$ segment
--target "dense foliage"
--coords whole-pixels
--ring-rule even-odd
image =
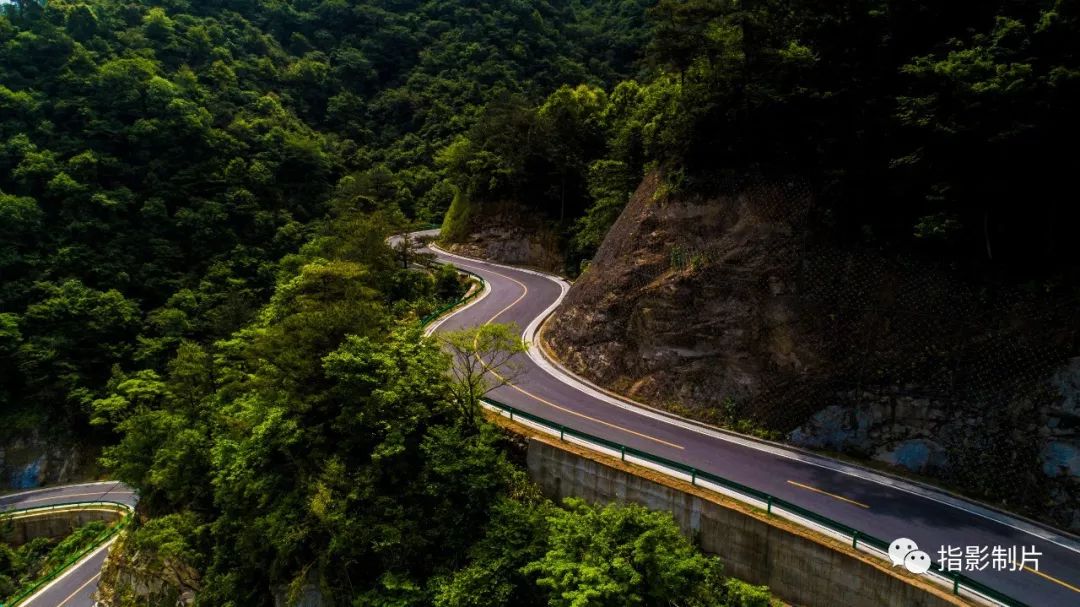
[[[140,489],[140,510],[149,517],[124,542],[124,574],[112,582],[110,604],[175,604],[176,597],[193,594],[200,605],[270,605],[276,596],[291,600],[314,590],[346,605],[520,606],[567,605],[768,605],[768,592],[721,578],[716,560],[700,555],[670,517],[638,508],[611,507],[601,510],[572,502],[564,510],[543,499],[507,457],[504,435],[478,418],[474,403],[479,387],[457,380],[449,370],[452,354],[433,339],[423,339],[410,306],[434,290],[436,279],[422,272],[397,270],[376,219],[353,213],[328,222],[325,232],[283,263],[273,297],[250,324],[211,345],[185,340],[161,373],[148,369],[113,374],[109,395],[93,401],[94,422],[115,429],[121,440],[106,449],[104,462],[120,479]],[[518,333],[494,327],[445,339],[485,353]],[[390,299],[387,291],[400,289],[404,273],[416,276],[403,299]],[[146,597],[146,579],[157,596]]]
[[[363,2],[247,0],[53,0],[47,3],[26,0],[0,6],[0,404],[6,433],[44,427],[79,430],[85,437],[87,410],[117,368],[150,368],[160,373],[184,340],[207,342],[226,337],[250,321],[277,282],[278,261],[315,235],[328,211],[383,211],[386,226],[400,225],[406,216],[428,221],[440,217],[453,198],[453,187],[434,166],[434,153],[474,123],[484,103],[508,94],[537,101],[562,82],[606,83],[629,75],[645,41],[644,2],[377,0]],[[402,294],[386,290],[387,303]]]
[[[513,353],[521,344],[507,328],[490,327],[436,341],[423,339],[415,320],[463,292],[455,271],[409,269],[385,237],[409,223],[440,218],[456,194],[458,135],[483,132],[494,120],[489,104],[531,108],[564,83],[577,83],[539,112],[554,142],[560,133],[579,139],[550,149],[546,170],[561,177],[565,218],[583,213],[578,140],[602,147],[601,133],[573,133],[579,105],[607,103],[601,88],[634,74],[648,35],[642,1],[265,0],[52,0],[46,4],[25,0],[4,7],[0,27],[0,405],[9,432],[48,426],[97,436],[107,470],[139,491],[139,520],[114,553],[124,572],[106,581],[109,604],[174,604],[182,596],[204,605],[271,605],[316,590],[339,605],[766,605],[767,592],[721,578],[716,560],[700,555],[669,518],[639,508],[558,506],[541,498],[508,459],[504,436],[476,415],[480,383],[452,375],[448,350]]]
[[[1080,3],[1070,0],[921,3],[893,0],[867,0],[829,8],[815,2],[749,2],[736,5],[696,0],[689,2],[662,1],[653,12],[659,28],[652,49],[655,60],[681,76],[679,146],[666,148],[659,157],[678,160],[690,169],[755,167],[814,175],[821,185],[834,222],[862,228],[880,239],[915,240],[963,257],[1016,266],[1038,260],[1037,267],[1022,266],[1026,275],[1064,266],[1076,258],[1063,227],[1078,216],[1064,196],[1077,160],[1063,153],[1080,132],[1074,108],[1080,99],[1080,56],[1072,34],[1080,23]]]
[[[58,538],[39,537],[16,547],[0,541],[0,600],[8,599],[64,566],[103,539],[108,529],[108,524],[96,520],[75,529],[69,534]]]
[[[562,225],[573,261],[589,257],[646,166],[663,167],[670,188],[709,195],[753,177],[799,177],[815,183],[822,203],[821,223],[848,238],[915,248],[937,256],[1039,277],[1073,269],[1076,256],[1068,230],[1079,214],[1067,197],[1078,160],[1067,151],[1080,132],[1075,109],[1080,98],[1080,56],[1074,35],[1080,25],[1080,5],[1074,0],[1039,0],[929,3],[900,0],[865,0],[836,4],[797,0],[662,0],[649,12],[656,31],[648,50],[652,72],[643,80],[621,83],[605,98],[601,90],[562,89],[542,104],[496,102],[486,109],[488,127],[475,130],[445,152],[448,166],[475,205],[507,197],[519,199]],[[461,209],[451,219],[470,215]]]

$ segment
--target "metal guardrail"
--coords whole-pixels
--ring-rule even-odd
[[[618,457],[624,462],[628,460],[688,481],[693,485],[713,490],[759,507],[769,515],[781,516],[799,524],[824,531],[851,544],[851,548],[887,558],[889,542],[767,493],[717,475],[696,469],[688,465],[571,428],[489,398],[483,398],[485,406],[514,421],[524,422],[563,440],[570,440],[583,446]],[[1025,603],[960,573],[944,571],[939,564],[933,563],[931,571],[941,584],[950,586],[953,594],[990,602],[1007,607],[1031,607]],[[480,279],[482,288],[451,304],[444,306],[421,321],[421,325],[425,327],[451,310],[472,300],[482,292],[485,285],[484,279],[475,273],[456,267],[459,271]]]
[[[420,320],[420,325],[423,329],[447,313],[476,299],[486,288],[487,284],[485,279],[480,275],[460,267],[454,266],[454,268],[457,272],[468,275],[479,282],[479,288],[470,290],[464,297],[440,307]]]
[[[712,473],[700,470],[679,462],[574,429],[489,398],[483,398],[485,406],[513,421],[524,422],[564,441],[568,441],[635,463],[687,480],[693,485],[713,490],[759,507],[769,515],[776,515],[810,527],[819,527],[832,536],[838,536],[850,544],[853,549],[862,550],[880,556],[887,556],[889,542],[767,493]],[[1029,607],[1028,605],[989,586],[958,573],[944,571],[936,562],[932,567],[933,574],[950,587],[953,594],[979,599],[1008,607]]]
[[[95,500],[93,501],[82,501],[60,502],[44,506],[6,510],[0,510],[0,521],[20,515],[30,515],[58,510],[78,508],[81,509],[89,509],[93,507],[112,507],[125,510],[129,512],[133,510],[131,506],[122,502],[111,500]]]
[[[463,269],[455,267],[457,271],[467,274],[478,280],[480,284],[478,289],[472,290],[462,298],[449,304],[444,305],[420,320],[420,324],[422,328],[427,326],[450,311],[458,307],[468,303],[480,295],[484,290],[486,286],[486,281],[478,275]]]
[[[106,501],[96,501],[94,502],[66,502],[40,507],[8,511],[0,513],[0,521],[13,518],[13,515],[28,514],[44,514],[52,511],[74,509],[91,509],[95,507],[112,506],[127,511],[120,522],[108,528],[96,537],[89,546],[64,562],[20,591],[11,598],[0,603],[0,607],[14,607],[38,591],[45,585],[57,578],[65,571],[100,547],[129,524],[133,516],[133,509],[128,505],[120,502]]]

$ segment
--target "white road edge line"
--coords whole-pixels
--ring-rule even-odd
[[[76,571],[77,571],[90,559],[94,557],[102,551],[110,548],[117,539],[117,535],[113,537],[98,548],[78,561],[70,567],[63,573],[41,588],[31,596],[26,598],[20,603],[20,607],[26,607],[32,604],[37,598]]]
[[[1050,531],[1024,522],[965,500],[943,494],[869,471],[817,456],[812,456],[789,450],[779,445],[744,438],[736,434],[703,427],[669,414],[658,413],[639,403],[631,403],[611,397],[587,380],[573,375],[546,357],[538,345],[528,348],[528,356],[547,373],[566,384],[601,401],[655,420],[717,439],[836,472],[901,491],[951,507],[1002,525],[1080,554],[1080,542],[1060,535],[1051,535]],[[560,287],[561,293],[554,303],[532,321],[521,337],[529,343],[535,343],[536,334],[542,324],[562,302],[569,290],[569,283],[558,277],[537,271],[466,257],[448,252],[432,243],[430,247],[445,256],[483,265],[535,275],[551,280]],[[446,317],[456,315],[462,308]]]
[[[684,473],[636,456],[626,455],[606,447],[572,436],[561,437],[560,433],[553,428],[524,419],[518,418],[514,422],[533,428],[544,434],[626,462],[648,468],[670,477],[692,483],[691,476]],[[852,537],[825,526],[820,523],[786,510],[780,506],[772,506],[771,511],[772,515],[789,521],[806,529],[846,544],[852,542]],[[738,502],[763,510],[767,509],[767,504],[757,499],[705,480],[697,479],[696,485]],[[962,585],[959,592],[982,604],[994,607],[1004,607],[1004,604],[989,597],[967,586]],[[927,573],[930,582],[950,591],[953,587],[953,581],[937,572]],[[864,544],[857,544],[856,550],[888,562],[888,553]],[[499,407],[484,403],[484,408],[500,416],[508,417],[507,412]]]
[[[424,332],[425,337],[430,336],[442,325],[448,320],[459,313],[464,311],[479,303],[490,294],[491,290],[489,281],[484,278],[482,291],[471,301],[462,307],[453,309],[449,311],[430,325]]]

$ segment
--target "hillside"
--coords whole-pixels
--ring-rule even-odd
[[[563,87],[538,105],[489,104],[484,118],[440,157],[458,194],[446,224],[452,239],[498,256],[517,252],[492,210],[515,205],[558,244],[564,273],[581,278],[549,328],[552,347],[571,367],[608,386],[656,404],[736,428],[925,475],[936,482],[1075,529],[1080,446],[1077,442],[1075,401],[1080,253],[1073,243],[1079,207],[1068,202],[1078,159],[1059,153],[1079,137],[1080,62],[1073,33],[1080,19],[1077,3],[1048,0],[924,4],[868,0],[842,5],[770,1],[733,5],[705,0],[661,0],[649,12],[655,30],[646,52],[648,72],[607,89]]]
[[[287,259],[324,231],[328,217],[356,212],[381,214],[386,228],[441,217],[453,200],[453,187],[435,163],[436,153],[473,125],[487,102],[509,95],[534,104],[564,82],[590,82],[600,86],[633,75],[647,35],[642,2],[454,2],[450,1],[294,2],[238,0],[134,2],[118,0],[28,2],[0,6],[0,473],[8,486],[23,487],[93,475],[97,448],[117,439],[106,429],[88,424],[93,401],[107,395],[122,373],[141,368],[163,373],[183,342],[212,343],[247,325],[268,301]]]
[[[1080,303],[1073,294],[1045,294],[1006,284],[979,283],[935,261],[831,241],[814,221],[816,203],[808,188],[789,182],[743,183],[713,197],[656,195],[661,178],[655,173],[646,178],[545,330],[546,343],[573,371],[638,400],[711,423],[894,467],[1076,530],[1080,518],[1080,416],[1076,406],[1080,379]]]
[[[453,269],[406,263],[387,237],[445,214],[457,192],[438,156],[482,120],[485,106],[508,97],[533,106],[566,82],[602,87],[634,75],[648,34],[643,1],[276,0],[19,0],[0,3],[0,475],[0,492],[104,475],[138,494],[135,517],[111,548],[64,570],[52,587],[67,605],[228,605],[266,607],[309,600],[328,605],[367,605],[544,607],[604,596],[608,604],[758,605],[770,604],[769,591],[725,577],[717,558],[700,553],[669,515],[640,508],[549,502],[524,475],[515,441],[485,421],[478,405],[481,384],[454,381],[444,342],[424,338],[418,320],[457,300],[467,287]],[[25,568],[54,569],[29,557],[47,546],[33,541],[25,552],[0,545],[0,602],[9,603],[32,578]],[[591,563],[621,561],[618,569],[599,576]],[[486,329],[516,346],[506,326]],[[455,339],[470,348],[478,339],[467,331]]]

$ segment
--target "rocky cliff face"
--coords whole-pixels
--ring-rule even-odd
[[[551,271],[561,271],[563,262],[558,236],[549,224],[530,215],[516,205],[506,203],[500,204],[490,203],[484,206],[482,222],[471,222],[470,229],[458,240],[441,243],[449,250],[462,255],[483,258],[503,263],[531,267]]]
[[[878,250],[866,244],[841,244],[826,238],[808,190],[793,183],[762,183],[733,187],[728,194],[707,199],[664,195],[659,174],[648,176],[545,331],[549,346],[569,367],[595,381],[640,400],[739,429],[762,431],[800,446],[836,452],[908,470],[1014,508],[1044,515],[1057,525],[1080,530],[1080,366],[1076,299],[1065,295],[970,281],[954,270],[917,257]]]
[[[9,438],[0,444],[0,491],[30,489],[44,485],[59,484],[86,480],[93,477],[96,470],[95,460],[96,454],[76,445],[49,439],[35,431],[16,438]]]

